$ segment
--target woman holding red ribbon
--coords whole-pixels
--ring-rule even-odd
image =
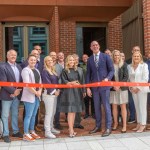
[[[123,127],[121,131],[123,133],[127,132],[126,131],[126,124],[127,114],[126,105],[128,102],[128,89],[129,88],[125,87],[116,86],[112,88],[110,94],[110,102],[112,105],[112,110],[114,122],[114,126],[113,126],[112,130],[117,130],[118,126],[118,105],[120,105],[121,109],[121,113],[123,121]],[[119,50],[114,50],[112,53],[112,58],[114,65],[115,72],[113,77],[112,80],[113,81],[127,82],[128,78],[128,75],[127,64],[123,62],[121,55]]]
[[[44,123],[45,133],[45,137],[50,138],[56,138],[55,134],[59,134],[61,132],[55,129],[54,130],[53,124],[54,116],[56,111],[57,99],[58,96],[60,91],[58,90],[60,89],[50,88],[46,88],[45,90],[44,88],[44,93],[42,94],[42,98],[44,102],[45,106],[45,118]],[[42,72],[42,80],[44,84],[58,84],[58,76],[56,72],[54,67],[54,63],[52,57],[48,56],[46,56],[44,60],[44,70]]]
[[[63,112],[68,113],[68,117],[69,133],[69,137],[73,137],[78,133],[74,132],[74,130],[73,128],[74,124],[75,116],[77,112],[82,112],[83,110],[83,93],[84,91],[80,88],[65,88],[67,89],[63,89],[62,92],[60,100],[60,112]],[[79,85],[84,83],[84,77],[83,73],[80,73],[77,68],[74,57],[72,55],[68,55],[66,59],[65,65],[65,69],[62,71],[61,78],[62,84],[73,85]]]
[[[133,130],[140,133],[144,131],[146,127],[147,117],[147,94],[149,91],[149,87],[147,86],[133,86],[135,87],[130,87],[129,90],[131,91],[133,98],[135,106],[137,117],[137,125]],[[143,62],[143,60],[142,56],[140,52],[134,52],[132,56],[132,65],[131,63],[128,67],[129,77],[130,82],[143,82],[147,83],[149,78],[148,64],[147,66],[147,64]]]

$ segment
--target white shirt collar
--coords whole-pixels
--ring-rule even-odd
[[[15,64],[8,62],[10,61],[6,61],[12,66],[16,66],[16,63],[13,63]]]
[[[96,54],[93,55],[96,56],[96,55],[99,56],[100,55],[100,51]]]

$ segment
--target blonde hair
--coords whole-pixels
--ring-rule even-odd
[[[114,64],[114,56],[116,52],[118,52],[120,56],[119,64],[119,68],[121,68],[122,67],[124,63],[122,59],[121,54],[119,50],[113,50],[112,53],[112,59]]]
[[[46,56],[44,59],[44,68],[48,71],[50,75],[56,75],[57,77],[56,69],[55,71],[55,66],[54,66],[51,68],[48,67],[46,63],[48,59],[52,59],[52,57],[50,56]]]
[[[142,53],[141,55],[140,51],[137,51],[133,53],[132,58],[132,67],[134,64],[133,58],[135,54],[139,54],[139,55],[141,59],[140,63],[143,64],[144,63],[143,60]]]
[[[76,59],[72,56],[74,55],[68,55],[65,61],[65,70],[69,71],[67,72],[70,73],[69,66],[69,61],[71,57],[74,59]],[[73,68],[75,70],[77,70],[77,66],[75,62]]]

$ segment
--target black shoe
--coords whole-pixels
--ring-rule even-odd
[[[103,132],[102,137],[105,137],[110,135],[111,134],[111,130],[110,129],[106,129],[104,133]]]
[[[80,125],[74,125],[74,128],[84,129],[84,127],[83,126],[79,124]]]
[[[59,124],[56,124],[55,127],[56,129],[61,130],[64,128]]]
[[[3,138],[4,142],[8,143],[12,142],[11,141],[9,137],[10,136],[3,136]]]
[[[133,119],[129,119],[128,122],[130,124],[131,124],[136,122],[135,118],[133,121]]]
[[[101,128],[97,127],[94,128],[94,129],[89,132],[89,134],[93,134],[94,133],[102,131],[101,130]]]
[[[95,118],[95,114],[92,114],[91,116],[94,120]]]
[[[12,134],[12,138],[13,137],[23,138],[23,134],[19,132],[18,132],[14,134]]]
[[[68,120],[69,119],[65,118],[65,122],[68,122]]]
[[[87,119],[89,116],[89,114],[85,114],[84,119]]]
[[[122,131],[124,130],[121,130],[121,133],[126,133],[126,130]]]

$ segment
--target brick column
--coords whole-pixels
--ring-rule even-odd
[[[143,0],[143,15],[144,29],[144,41],[145,53],[146,55],[149,51],[150,53],[150,0]]]
[[[121,18],[121,16],[118,16],[118,17],[114,19],[108,23],[108,47],[111,51],[112,50],[116,49],[122,51],[122,46],[123,48],[122,41],[123,43],[122,33]]]
[[[65,56],[68,56],[66,55],[76,53],[76,23],[75,21],[63,20],[65,21],[61,21],[60,24],[60,50],[64,52]]]
[[[3,30],[2,23],[0,23],[0,61],[3,61],[2,56],[3,58]]]
[[[50,33],[50,51],[55,51],[56,53],[59,52],[59,16],[58,7],[56,6],[55,5],[52,18],[50,24],[50,31],[49,29]]]

